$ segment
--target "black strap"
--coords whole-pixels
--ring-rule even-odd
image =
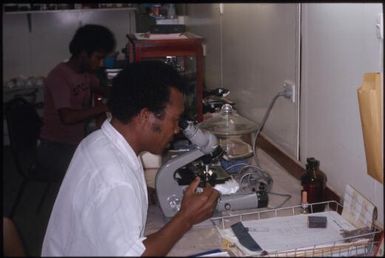
[[[262,251],[262,249],[255,241],[251,236],[249,233],[247,227],[246,229],[242,223],[243,222],[240,222],[233,224],[231,227],[234,233],[238,239],[241,244],[245,247],[251,251]]]

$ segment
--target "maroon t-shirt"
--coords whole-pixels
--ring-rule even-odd
[[[66,63],[60,63],[50,72],[44,82],[44,123],[40,135],[42,139],[63,143],[72,144],[77,144],[85,137],[85,122],[80,122],[75,124],[67,125],[63,124],[60,120],[58,110],[61,108],[82,109],[90,107],[91,99],[91,85],[99,85],[99,80],[95,75],[88,73],[77,73],[70,68]]]

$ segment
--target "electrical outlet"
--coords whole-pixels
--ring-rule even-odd
[[[383,39],[384,35],[383,34],[384,27],[383,29],[383,13],[379,13],[377,19],[376,30],[377,38],[379,39]]]
[[[292,103],[295,103],[296,95],[295,89],[295,85],[292,81],[286,80],[284,82],[284,86],[285,90],[287,93],[288,94],[284,97],[286,97],[290,99]]]

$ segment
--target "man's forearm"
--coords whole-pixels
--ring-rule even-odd
[[[146,249],[142,256],[165,256],[175,244],[193,225],[201,222],[211,217],[215,209],[219,195],[219,192],[210,186],[205,187],[202,192],[197,193],[196,190],[200,182],[200,177],[197,176],[187,188],[185,189],[180,209],[170,222],[157,232],[150,235],[148,237],[144,242]]]
[[[146,240],[144,240],[144,244],[146,247],[146,249],[142,256],[165,256],[171,249],[175,244],[187,231],[191,229],[192,224],[179,213],[174,217],[173,217],[171,221],[158,231],[152,234],[148,235]]]
[[[61,121],[65,124],[74,124],[86,121],[88,119],[93,118],[97,116],[102,113],[106,112],[107,110],[106,106],[102,105],[99,105],[94,107],[86,109],[79,109],[63,108],[58,110]]]

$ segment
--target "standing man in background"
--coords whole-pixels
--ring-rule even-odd
[[[43,119],[44,123],[40,135],[41,140],[38,150],[38,160],[44,172],[51,173],[53,178],[61,180],[65,173],[75,150],[80,141],[85,137],[86,123],[91,119],[103,114],[108,110],[107,106],[102,104],[92,107],[91,104],[91,91],[105,96],[108,94],[107,89],[100,86],[99,81],[94,72],[100,67],[105,56],[112,52],[115,48],[116,42],[115,38],[112,32],[104,26],[96,25],[86,25],[81,27],[77,30],[70,43],[69,48],[71,55],[69,61],[60,63],[48,74],[44,84],[44,104]]]
[[[219,195],[215,189],[208,185],[200,193],[196,192],[201,178],[197,177],[185,190],[180,209],[173,218],[158,231],[149,235],[144,235],[147,217],[148,203],[144,170],[138,155],[145,150],[154,154],[162,154],[174,135],[179,132],[179,120],[184,110],[184,81],[173,67],[159,61],[146,61],[130,64],[114,78],[109,104],[112,118],[104,121],[101,129],[90,134],[80,143],[74,155],[60,189],[52,211],[43,243],[42,256],[165,256],[179,239],[194,225],[211,217],[215,209]]]

